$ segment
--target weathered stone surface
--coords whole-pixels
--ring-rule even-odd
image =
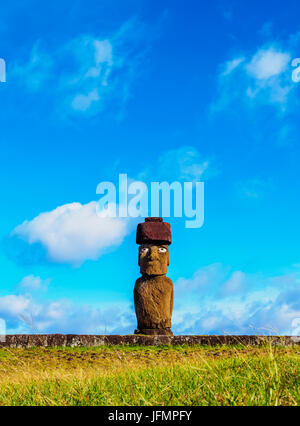
[[[171,233],[170,224],[163,222],[163,218],[146,218],[144,223],[140,223],[137,228],[136,242],[141,245],[139,249],[139,260],[138,262],[142,276],[136,281],[134,291],[134,298],[138,327],[134,334],[157,335],[172,335],[171,326],[171,319],[173,307],[174,289],[172,281],[165,276],[167,272],[167,268],[169,264],[169,252],[168,245],[171,244]]]
[[[167,272],[167,268],[169,264],[169,250],[167,245],[144,244],[139,247],[139,258],[138,263],[140,267],[140,271],[142,275],[152,276],[159,275],[165,275]]]
[[[106,345],[134,345],[145,346],[176,345],[206,345],[210,346],[221,345],[232,345],[239,344],[251,346],[256,346],[269,344],[274,345],[291,346],[300,345],[300,336],[247,336],[223,335],[219,336],[213,335],[209,336],[187,335],[172,336],[162,335],[157,336],[143,335],[79,335],[46,334],[42,335],[7,335],[5,341],[0,343],[0,347],[28,348],[33,347],[53,347],[57,346],[68,347],[92,347]]]
[[[135,334],[146,335],[150,335],[155,336],[153,335],[161,336],[165,335],[169,336],[173,336],[173,334],[170,328],[158,329],[154,328],[150,329],[145,329],[141,328],[136,330],[135,329]]]
[[[145,244],[149,243],[164,244],[168,245],[172,243],[171,234],[171,229],[169,223],[163,222],[162,218],[146,218],[144,223],[140,223],[137,227],[136,242],[138,244]]]
[[[143,334],[155,334],[148,329],[166,329],[167,332],[161,334],[170,334],[171,322],[171,318],[173,307],[173,300],[174,290],[172,281],[164,275],[152,276],[144,275],[136,281],[134,292],[134,297],[135,307],[138,323],[138,330],[144,330]]]

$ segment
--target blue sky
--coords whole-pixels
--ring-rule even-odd
[[[156,1],[145,0],[109,1],[58,1],[46,4],[36,1],[2,6],[0,16],[0,55],[7,63],[6,83],[0,83],[1,194],[2,198],[0,268],[0,318],[5,319],[8,332],[131,333],[136,326],[132,294],[135,281],[139,275],[135,237],[136,221],[117,219],[102,223],[95,215],[96,187],[102,181],[116,182],[120,173],[146,181],[202,180],[205,184],[205,223],[200,229],[185,229],[185,218],[170,218],[173,237],[168,275],[175,284],[174,333],[216,334],[231,333],[296,333],[300,321],[299,196],[299,140],[300,83],[292,80],[292,59],[300,57],[299,4],[294,0],[285,5],[278,1],[268,2],[215,1],[210,2]]]

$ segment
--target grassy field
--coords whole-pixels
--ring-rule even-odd
[[[190,347],[179,347],[109,347],[87,348],[46,348],[18,349],[4,348],[0,349],[0,405],[181,405],[300,405],[300,347],[248,347],[244,346]]]

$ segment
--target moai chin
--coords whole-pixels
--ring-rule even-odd
[[[146,218],[144,223],[140,223],[137,228],[136,243],[140,245],[139,250],[139,258],[138,262],[142,276],[136,281],[134,291],[134,298],[138,327],[134,334],[159,335],[173,335],[171,328],[171,319],[173,307],[174,288],[171,280],[166,275],[169,262],[169,251],[168,247],[171,243],[171,231],[169,223],[163,222],[163,218]]]

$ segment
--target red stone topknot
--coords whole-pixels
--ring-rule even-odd
[[[137,229],[136,239],[136,243],[139,245],[153,243],[151,244],[169,245],[172,243],[171,232],[171,228],[169,223],[163,221],[162,217],[149,217],[145,219],[145,222],[138,224]]]

